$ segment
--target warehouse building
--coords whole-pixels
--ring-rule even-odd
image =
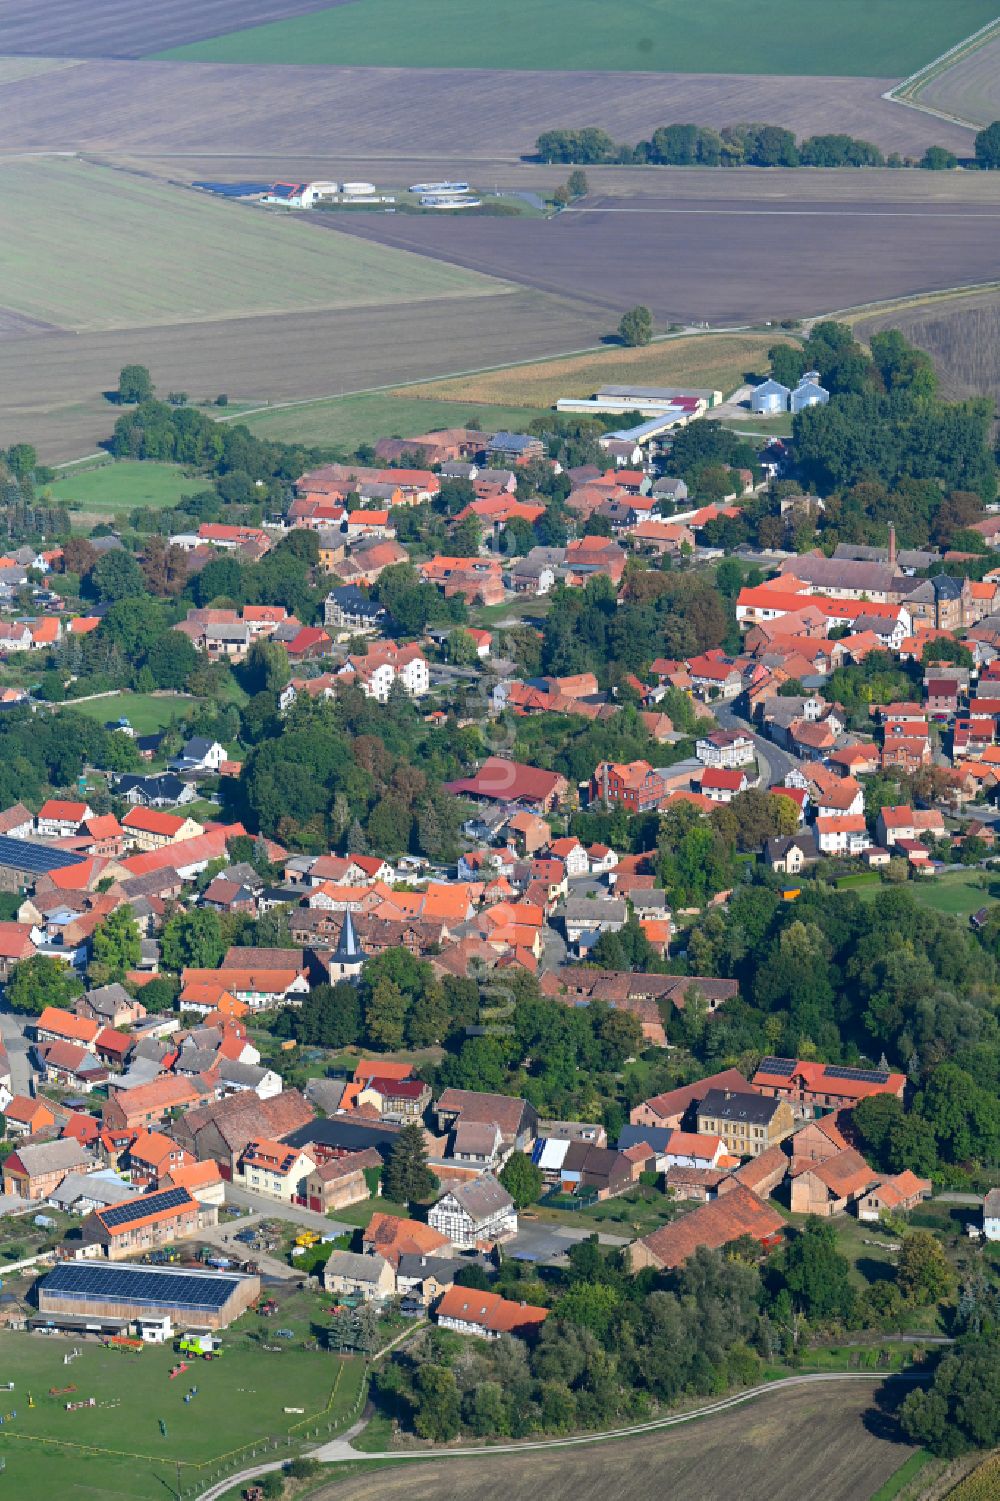
[[[215,1329],[227,1327],[253,1304],[261,1293],[259,1276],[168,1267],[152,1267],[73,1261],[57,1265],[37,1287],[40,1322],[59,1327],[85,1327],[92,1322],[99,1330],[167,1318],[182,1329]]]

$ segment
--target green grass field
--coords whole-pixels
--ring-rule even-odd
[[[0,1373],[16,1387],[0,1401],[0,1416],[17,1412],[0,1430],[0,1454],[7,1463],[2,1478],[7,1494],[27,1497],[58,1496],[64,1501],[96,1501],[97,1497],[147,1501],[170,1496],[199,1494],[232,1451],[278,1439],[288,1453],[284,1440],[321,1422],[324,1438],[328,1423],[341,1424],[352,1410],[363,1374],[363,1361],[290,1348],[278,1354],[232,1343],[219,1361],[190,1363],[189,1370],[171,1381],[168,1373],[178,1359],[171,1348],[148,1347],[138,1356],[125,1356],[88,1343],[68,1368],[62,1363],[71,1341],[4,1332],[0,1334]],[[96,1397],[96,1407],[67,1413],[64,1402]],[[72,1384],[77,1391],[54,1399],[48,1392]],[[284,1413],[285,1406],[304,1408],[303,1415]],[[189,1404],[183,1399],[194,1385],[199,1389]]]
[[[215,199],[203,194],[70,159],[7,160],[0,168],[0,273],[4,306],[62,328],[83,331],[218,320],[257,314],[378,306],[503,292],[506,284],[432,259],[372,244],[352,236],[316,233],[307,223]],[[50,219],[25,207],[41,200],[58,209],[59,234],[53,234]]]
[[[82,467],[67,472],[46,489],[46,494],[54,504],[78,503],[86,512],[125,516],[137,507],[168,508],[177,505],[183,498],[204,491],[211,483],[205,478],[174,464],[134,460],[119,460],[87,468]]]
[[[508,405],[496,405],[459,399],[432,400],[384,391],[328,398],[258,412],[237,419],[260,438],[353,450],[360,444],[382,438],[415,436],[439,428],[466,425],[468,419],[474,417],[486,427],[519,429],[539,416],[537,410]]]
[[[902,77],[924,65],[992,19],[997,11],[992,0],[837,0],[832,6],[803,8],[799,0],[775,0],[767,7],[747,6],[743,0],[717,0],[712,6],[688,4],[688,0],[620,0],[612,7],[599,0],[553,0],[541,7],[533,0],[507,0],[501,7],[471,0],[358,0],[351,4],[240,31],[158,54],[164,58],[245,63],[280,63],[427,68],[486,68]]]
[[[925,877],[908,882],[906,889],[917,903],[932,910],[962,918],[966,918],[983,906],[988,906],[1000,896],[1000,882],[996,882],[984,889],[980,884],[981,871],[973,869],[948,872],[940,876]],[[863,900],[872,900],[885,887],[880,884],[875,886],[859,887],[856,894]]]
[[[178,695],[157,696],[123,692],[108,696],[77,702],[68,700],[57,708],[66,708],[102,723],[126,716],[138,734],[152,734],[189,715],[194,709],[198,701],[192,698]]]

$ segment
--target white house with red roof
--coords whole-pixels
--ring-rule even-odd
[[[36,829],[39,837],[53,839],[71,837],[77,833],[84,821],[94,816],[94,810],[85,802],[57,799],[48,799],[39,810],[36,821]]]

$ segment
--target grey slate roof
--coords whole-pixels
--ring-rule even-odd
[[[513,1208],[514,1201],[511,1196],[495,1178],[487,1173],[474,1180],[457,1185],[450,1189],[451,1195],[475,1224],[484,1221],[497,1214]]]

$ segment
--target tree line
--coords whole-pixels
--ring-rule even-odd
[[[617,143],[603,128],[554,129],[543,132],[536,140],[536,156],[544,162],[581,165],[615,164],[634,165],[644,164],[716,167],[813,167],[822,168],[873,167],[914,165],[926,170],[948,170],[958,166],[958,157],[941,146],[930,146],[918,161],[905,160],[895,152],[886,157],[874,143],[842,133],[815,134],[798,140],[793,132],[778,125],[754,122],[716,128],[690,123],[674,123],[656,129],[649,139],[632,144]]]

